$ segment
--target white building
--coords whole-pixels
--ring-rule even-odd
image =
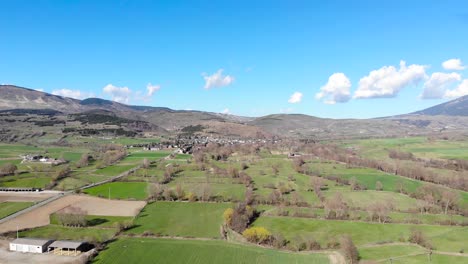
[[[53,241],[53,240],[42,239],[26,238],[18,238],[10,242],[10,251],[24,252],[33,253],[42,253],[46,251],[47,251],[48,247]]]

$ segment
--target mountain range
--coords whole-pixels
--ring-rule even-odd
[[[425,135],[446,132],[468,132],[468,96],[461,97],[451,101],[412,113],[397,116],[367,119],[335,119],[321,118],[299,114],[275,114],[255,118],[200,111],[174,110],[166,107],[134,106],[98,98],[91,98],[80,100],[54,95],[34,90],[11,85],[0,85],[0,124],[4,127],[0,132],[0,139],[18,138],[14,133],[24,132],[25,127],[32,130],[46,130],[50,133],[67,131],[83,133],[109,133],[118,129],[128,132],[134,135],[163,134],[193,134],[217,136],[242,137],[270,137],[275,136],[301,138],[313,138],[320,139],[380,137],[416,135]]]

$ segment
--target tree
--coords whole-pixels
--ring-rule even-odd
[[[143,168],[148,169],[150,167],[150,163],[148,159],[146,157],[145,159],[144,157],[143,162],[142,164]]]
[[[252,217],[253,217],[255,212],[252,207],[249,206],[245,203],[238,203],[233,210],[234,210],[232,215],[231,228],[235,231],[240,233],[241,232],[247,227],[250,222]]]
[[[312,188],[315,193],[321,202],[325,201],[324,200],[324,197],[321,191],[324,185],[322,178],[317,177],[313,177],[312,176],[311,181]]]
[[[334,196],[326,200],[324,204],[325,210],[325,214],[326,218],[333,219],[333,218],[342,219],[346,217],[347,217],[348,211],[348,207],[346,203],[344,202],[343,197],[340,193],[336,193]]]
[[[18,169],[17,166],[12,163],[6,163],[0,167],[0,175],[9,175],[14,174],[17,169]]]
[[[444,204],[444,211],[446,215],[448,212],[449,207],[452,206],[456,205],[460,199],[460,196],[458,192],[447,190],[445,190],[441,192],[441,199]]]
[[[377,219],[379,223],[384,223],[388,220],[388,216],[391,208],[391,203],[385,202],[376,202],[368,206],[367,211],[369,215],[370,220],[372,221],[375,219]]]
[[[354,264],[359,262],[359,255],[358,251],[351,238],[349,235],[346,235],[342,237],[340,241],[341,251],[347,262],[347,263]]]
[[[77,207],[70,206],[62,210],[57,213],[58,221],[61,225],[66,226],[82,227],[86,226],[87,223],[86,218],[87,212],[81,208]]]
[[[81,156],[80,160],[76,163],[77,168],[85,167],[89,165],[90,155],[87,153],[83,153]]]
[[[358,185],[356,177],[355,178],[354,176],[350,178],[349,183],[351,187],[351,190],[356,190],[358,189]]]
[[[160,200],[162,197],[163,192],[164,194],[165,186],[158,183],[150,183],[148,187],[148,191],[150,198],[157,200]]]
[[[378,191],[382,191],[383,189],[383,184],[379,181],[377,181],[376,184],[375,189]]]

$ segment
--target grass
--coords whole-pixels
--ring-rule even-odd
[[[448,226],[415,225],[407,224],[382,224],[361,222],[345,221],[337,221],[283,217],[260,217],[254,223],[255,226],[262,226],[275,233],[281,233],[288,239],[292,240],[313,238],[324,245],[331,239],[337,239],[344,234],[349,234],[352,238],[356,245],[361,246],[366,244],[370,244],[384,242],[397,242],[401,240],[406,241],[410,234],[412,229],[420,230],[430,241],[437,250],[452,252],[457,252],[465,247],[466,239],[468,236],[468,227]]]
[[[404,257],[397,259],[393,261],[394,264],[398,264],[402,263],[409,264],[428,264],[426,263],[443,264],[447,263],[454,264],[466,264],[468,261],[468,257],[458,256],[454,256],[438,254],[432,254],[431,261],[429,261],[429,256],[426,254],[422,254],[424,255],[412,256]]]
[[[402,194],[390,192],[378,191],[352,191],[348,189],[344,190],[336,189],[332,189],[334,190],[324,192],[325,196],[328,197],[332,196],[334,193],[338,192],[342,194],[343,198],[346,202],[354,207],[366,208],[373,203],[377,201],[381,201],[392,202],[396,209],[403,210],[408,210],[417,207],[417,200],[408,196]]]
[[[359,249],[359,255],[362,260],[385,260],[391,258],[399,257],[407,255],[416,254],[422,254],[428,251],[416,245],[406,244],[408,245],[388,245],[382,244],[384,245],[378,246],[368,247]]]
[[[31,205],[35,204],[31,202],[3,202],[1,203],[0,204],[0,219],[19,211],[31,206]]]
[[[135,220],[135,227],[127,231],[127,233],[137,234],[141,234],[146,231],[150,231],[157,234],[172,236],[194,237],[215,238],[219,238],[219,228],[223,221],[222,216],[224,210],[232,206],[227,203],[203,203],[173,202],[155,202],[147,205],[140,213]]]
[[[94,241],[99,242],[106,241],[111,238],[117,233],[117,229],[113,228],[109,228],[105,229],[101,228],[92,228],[88,227],[80,228],[65,227],[57,225],[49,225],[19,232],[19,237],[24,237],[43,238],[59,240],[84,240],[90,242]]]
[[[87,227],[111,228],[113,228],[118,223],[122,223],[126,221],[132,221],[134,217],[112,216],[105,216],[87,215],[85,218],[87,222]],[[52,214],[50,217],[50,224],[53,225],[58,225],[60,224],[58,220],[58,218],[56,214]]]
[[[29,178],[20,178],[18,179],[0,182],[0,186],[7,187],[24,187],[39,188],[43,188],[50,183],[51,179],[50,177],[33,177]]]
[[[110,263],[117,264],[121,263],[125,264],[140,263],[190,263],[194,264],[203,263],[221,263],[225,264],[250,263],[254,264],[259,263],[266,263],[270,264],[283,263],[306,263],[310,264],[319,263],[329,263],[328,257],[324,254],[308,254],[290,253],[269,249],[259,247],[234,244],[224,241],[175,240],[171,239],[133,238],[121,238],[112,243],[94,259],[93,263],[105,264]]]
[[[84,192],[90,195],[108,198],[109,196],[109,189],[110,191],[110,199],[129,199],[144,200],[148,197],[147,190],[147,182],[111,182],[87,189]]]
[[[111,176],[111,177],[120,175],[122,173],[131,169],[136,166],[133,164],[129,165],[112,165],[101,169],[97,169],[94,173],[94,174],[104,176]]]

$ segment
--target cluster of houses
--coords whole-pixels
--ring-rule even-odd
[[[29,162],[37,162],[45,164],[58,165],[65,163],[66,163],[66,160],[62,159],[51,158],[47,156],[31,154],[21,156],[22,160],[22,163]]]
[[[248,139],[224,137],[220,138],[216,137],[200,136],[179,136],[173,140],[169,141],[155,143],[143,144],[135,144],[125,146],[128,148],[143,147],[144,150],[151,151],[156,151],[168,149],[176,150],[175,153],[192,154],[194,149],[198,146],[205,146],[209,143],[216,143],[222,145],[235,145],[242,144],[265,143],[269,142],[274,143],[278,143],[281,139],[270,139],[248,138]]]
[[[13,251],[25,253],[46,253],[60,255],[72,256],[76,256],[83,252],[85,252],[89,250],[91,246],[87,242],[79,241],[58,240],[54,240],[31,238],[18,238],[10,242],[9,247],[10,251]]]

